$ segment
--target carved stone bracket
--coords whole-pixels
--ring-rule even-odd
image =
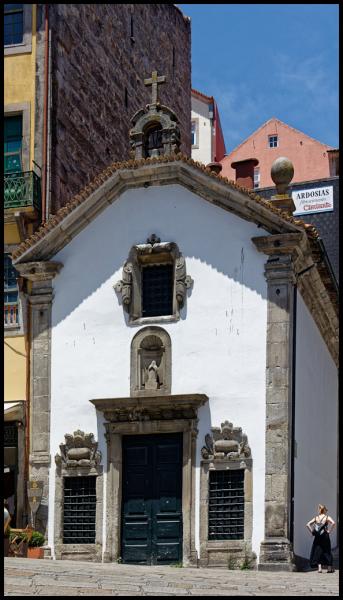
[[[101,454],[98,450],[98,442],[94,441],[94,433],[85,434],[82,430],[78,430],[71,434],[65,434],[65,443],[60,445],[60,454],[55,454],[55,461],[57,466],[66,468],[83,467],[96,467],[101,462]]]
[[[131,302],[132,296],[132,278],[133,266],[129,261],[124,264],[123,270],[122,279],[117,282],[113,287],[117,293],[121,294],[123,304],[126,311],[129,311],[129,306]]]
[[[233,427],[232,423],[226,421],[221,424],[221,428],[217,427],[211,428],[212,435],[208,434],[205,437],[205,445],[201,450],[202,458],[206,460],[227,460],[248,458],[251,456],[251,452],[248,442],[247,435],[242,432],[242,427]]]

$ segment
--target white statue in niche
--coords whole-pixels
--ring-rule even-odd
[[[147,374],[147,380],[145,384],[145,389],[153,390],[157,390],[159,386],[158,368],[155,360],[153,360],[150,364],[147,369],[148,373]]]

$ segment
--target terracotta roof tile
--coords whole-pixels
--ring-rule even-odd
[[[272,212],[279,215],[284,219],[296,225],[304,228],[308,236],[316,238],[320,236],[314,225],[309,224],[284,212],[275,206],[268,200],[261,197],[252,190],[240,186],[233,181],[216,173],[201,163],[181,154],[118,162],[112,164],[99,174],[79,192],[63,207],[33,234],[18,246],[16,250],[12,253],[12,257],[15,259],[22,255],[25,251],[46,235],[59,223],[79,205],[83,203],[91,194],[95,190],[113,175],[116,171],[126,169],[135,169],[147,164],[167,163],[177,161],[186,163],[210,176],[211,178],[215,178],[229,187],[245,193],[257,203],[267,208]]]

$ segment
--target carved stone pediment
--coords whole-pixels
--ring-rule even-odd
[[[232,423],[226,421],[221,424],[221,428],[217,427],[211,428],[212,435],[208,434],[205,437],[205,445],[201,450],[202,458],[206,460],[224,460],[243,459],[251,456],[251,451],[248,442],[247,435],[243,433],[241,427],[233,427]]]
[[[90,401],[96,408],[102,412],[107,421],[115,423],[129,422],[160,421],[164,421],[180,419],[197,419],[197,409],[209,400],[205,394],[185,394],[183,395],[173,395],[134,397],[106,399],[96,399]]]
[[[66,468],[83,467],[95,467],[101,462],[101,454],[98,450],[98,442],[94,441],[94,433],[85,434],[82,430],[78,430],[71,434],[65,434],[65,443],[60,445],[60,454],[55,454],[55,461],[58,466],[62,466]]]

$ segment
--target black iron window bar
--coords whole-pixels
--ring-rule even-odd
[[[208,532],[209,540],[231,540],[244,539],[244,470],[240,469],[239,470],[211,471],[209,479],[209,528]]]
[[[66,477],[64,480],[64,514],[63,543],[68,544],[75,544],[86,543],[90,544],[95,543],[96,505],[96,476],[87,476],[85,477]]]
[[[173,313],[173,264],[166,264],[164,265],[144,266],[142,269],[142,317],[169,315]]]

